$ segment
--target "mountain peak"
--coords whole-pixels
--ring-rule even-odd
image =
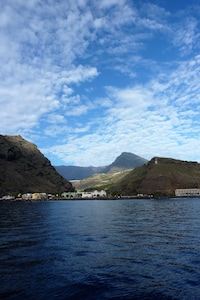
[[[146,164],[148,162],[146,159],[142,158],[141,157],[129,152],[122,152],[115,160],[112,164],[102,167],[94,167],[62,166],[55,166],[56,170],[65,178],[69,180],[81,180],[89,177],[95,174],[104,173],[113,173],[123,171],[128,169],[132,169],[139,166]]]
[[[140,166],[147,163],[148,161],[145,159],[139,156],[129,152],[122,152],[115,160],[112,164],[107,167],[107,172],[111,172],[120,171],[127,169],[132,169],[136,167]]]

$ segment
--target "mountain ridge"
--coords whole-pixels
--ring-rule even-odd
[[[101,173],[90,179],[85,182],[86,189],[97,188],[106,189],[107,193],[113,195],[133,195],[174,196],[175,189],[200,188],[200,163],[192,161],[185,161],[171,158],[155,157],[148,161],[138,156],[128,152],[124,152],[118,156],[112,164],[101,168]],[[35,144],[31,143],[19,136],[0,135],[0,194],[11,193],[33,192],[60,193],[66,191],[74,191],[74,188],[70,182],[62,177],[51,164],[49,160],[40,152]],[[134,165],[139,164],[140,166],[130,169],[133,165],[132,158],[135,158]],[[99,167],[91,167],[96,172]],[[102,174],[102,170],[107,171]]]
[[[87,167],[75,166],[54,166],[58,173],[68,180],[82,180],[87,178],[95,174],[106,173],[113,173],[118,172],[129,169],[132,169],[147,163],[149,161],[139,156],[129,152],[122,152],[110,165],[104,166],[95,167],[91,166]]]

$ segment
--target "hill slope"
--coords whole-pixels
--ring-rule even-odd
[[[125,171],[114,173],[105,173],[95,174],[91,176],[88,178],[81,180],[73,181],[72,184],[76,190],[86,190],[84,191],[93,190],[107,190],[112,184],[116,184],[118,182],[130,172],[130,170],[125,170]]]
[[[69,180],[81,180],[89,177],[95,174],[104,173],[111,173],[118,172],[129,169],[132,169],[147,163],[147,160],[141,157],[131,153],[127,152],[123,152],[120,156],[117,157],[113,163],[107,166],[99,167],[91,167],[69,166],[55,166],[55,169],[65,178]]]
[[[155,162],[155,157],[146,165],[133,170],[119,182],[117,184],[113,184],[109,189],[110,192],[119,194],[128,195],[146,194],[161,195],[174,195],[175,189],[180,188],[200,188],[200,164],[196,162],[190,162],[178,160],[167,158],[157,158],[157,165]]]
[[[3,194],[7,193],[30,192],[43,192],[52,193],[73,190],[71,183],[66,180],[59,174],[57,172],[48,159],[44,157],[42,153],[37,149],[36,145],[33,144],[27,141],[20,136],[0,135],[0,193]]]
[[[105,169],[105,167],[95,167],[89,166],[91,167],[72,166],[55,166],[56,171],[67,180],[81,180],[89,177],[95,174],[103,173]]]

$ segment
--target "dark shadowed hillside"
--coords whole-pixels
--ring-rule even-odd
[[[117,157],[113,163],[107,166],[101,167],[91,167],[69,166],[55,166],[56,170],[65,178],[69,180],[81,180],[89,177],[95,174],[120,172],[124,170],[131,169],[142,165],[147,163],[147,160],[136,155],[128,152],[124,152],[119,156]]]
[[[128,195],[147,194],[160,195],[174,195],[175,189],[180,188],[200,188],[200,164],[196,162],[190,162],[167,158],[154,158],[143,166],[135,169],[128,173],[121,181],[116,184],[113,184],[109,189],[110,192],[119,194]]]
[[[73,188],[71,184],[59,174],[57,172],[48,159],[39,151],[35,145],[27,141],[20,136],[0,135],[0,194],[10,193],[27,192],[41,192],[52,193],[72,190]]]

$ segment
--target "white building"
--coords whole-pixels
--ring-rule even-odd
[[[103,198],[107,196],[107,193],[103,190],[99,191],[97,190],[93,190],[95,191],[81,192],[82,191],[74,192],[65,192],[61,194],[61,197],[64,198],[70,199],[75,198],[73,199],[78,198],[91,198],[89,199],[96,198]]]
[[[200,196],[200,189],[198,188],[191,188],[189,189],[176,189],[175,192],[175,196]]]
[[[97,198],[101,197],[102,198],[107,196],[106,192],[103,190],[99,191],[97,190],[93,190],[95,191],[87,192],[81,192],[82,196],[82,198]]]

